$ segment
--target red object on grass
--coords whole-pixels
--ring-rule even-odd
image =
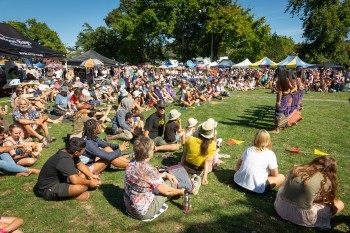
[[[233,140],[229,140],[231,141],[227,141],[226,144],[231,145],[233,145],[238,144]]]
[[[300,149],[299,148],[295,148],[297,149],[287,150],[288,151],[292,153],[300,153]]]

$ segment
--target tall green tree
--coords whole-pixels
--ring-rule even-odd
[[[30,39],[46,47],[62,52],[66,52],[65,46],[64,45],[61,41],[57,33],[48,27],[46,23],[37,22],[36,19],[29,19],[25,22],[11,21],[7,21],[10,25]]]
[[[301,47],[300,53],[304,56],[311,62],[318,62],[331,61],[343,64],[350,64],[350,54],[347,48],[345,40],[348,37],[350,28],[350,0],[324,0],[320,1],[310,0],[289,0],[286,11],[288,11],[294,16],[298,16],[303,22],[303,30],[304,28],[303,37],[307,40]]]
[[[274,34],[272,34],[270,39],[267,45],[266,54],[266,56],[273,60],[273,61],[278,62],[282,60],[288,56],[296,53],[297,52],[297,48],[295,43],[291,37],[277,35],[275,32]]]
[[[77,49],[79,47],[86,51],[91,49],[109,58],[112,58],[120,61],[119,55],[118,57],[121,44],[120,39],[115,31],[102,26],[97,28],[94,30],[88,23],[84,23],[83,28],[84,28],[78,35],[76,45]]]
[[[124,55],[125,59],[133,63],[157,59],[164,59],[169,52],[164,54],[164,48],[172,50],[177,57],[183,61],[199,56],[212,56],[216,60],[218,56],[230,54],[234,58],[238,59],[249,57],[254,60],[257,57],[263,56],[269,36],[270,28],[265,22],[264,18],[255,19],[254,15],[251,14],[249,9],[243,9],[236,1],[232,3],[230,0],[155,0],[151,1],[145,0],[122,0],[119,7],[108,14],[105,19],[107,26],[113,29],[119,36],[121,44],[120,53]]]

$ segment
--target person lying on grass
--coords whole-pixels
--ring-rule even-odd
[[[44,198],[46,200],[60,200],[69,198],[73,198],[77,200],[87,200],[90,194],[86,191],[90,188],[97,188],[101,183],[99,176],[93,174],[87,166],[80,161],[79,156],[83,154],[86,143],[83,139],[79,138],[70,139],[66,148],[58,151],[45,162],[39,175],[38,180],[33,190],[36,196]]]
[[[24,233],[21,231],[16,229],[19,227],[24,223],[23,219],[22,219],[18,217],[11,217],[1,216],[0,214],[0,233],[7,233],[11,232],[12,233]]]
[[[111,164],[116,167],[121,168],[125,168],[129,162],[128,155],[122,156],[122,152],[129,148],[129,143],[124,141],[121,145],[105,142],[97,136],[102,132],[102,128],[96,119],[89,119],[84,123],[83,138],[86,142],[86,147],[84,153],[80,157],[81,161],[88,166],[91,171],[96,174],[99,174],[107,168]]]
[[[285,179],[284,175],[280,174],[279,175],[277,161],[275,153],[271,150],[272,146],[271,139],[269,133],[265,130],[262,129],[257,132],[253,141],[253,146],[248,147],[243,153],[241,157],[237,162],[235,170],[234,178],[234,182],[243,188],[251,191],[257,193],[263,193],[273,188],[282,184]]]
[[[135,158],[127,165],[124,178],[124,188],[125,186],[124,199],[125,205],[128,213],[137,219],[142,220],[152,219],[158,212],[162,208],[164,203],[172,197],[170,196],[183,195],[184,193],[184,189],[177,189],[178,180],[172,175],[166,172],[160,174],[157,169],[149,163],[154,154],[154,141],[148,137],[140,136],[135,140],[134,149]],[[164,182],[163,178],[167,178]]]

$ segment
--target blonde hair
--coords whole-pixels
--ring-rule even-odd
[[[266,148],[271,149],[272,149],[272,144],[271,140],[270,135],[266,130],[262,129],[260,129],[256,134],[254,140],[253,139],[253,144],[255,147],[257,151],[261,151]]]

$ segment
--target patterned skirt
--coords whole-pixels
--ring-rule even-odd
[[[287,117],[289,114],[290,109],[290,105],[288,105],[288,102],[291,102],[291,95],[283,95],[281,99],[281,102],[279,108],[276,108],[275,111],[275,124],[277,128],[283,128],[288,125]]]
[[[290,111],[290,115],[294,110],[298,110],[299,100],[299,93],[295,93],[291,94],[292,98],[292,102]]]
[[[298,109],[301,110],[303,106],[302,105],[302,101],[305,91],[306,90],[301,90],[298,92],[299,98]]]

